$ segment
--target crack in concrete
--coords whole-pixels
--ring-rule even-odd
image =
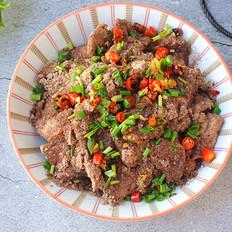
[[[228,46],[228,47],[232,46],[232,44],[230,44],[222,42],[216,41],[212,41],[212,43],[217,44],[223,45],[224,46]]]
[[[0,175],[0,179],[7,180],[5,181],[11,182],[15,184],[21,183],[24,182],[30,182],[26,180],[15,180],[7,176],[5,176],[1,174]]]

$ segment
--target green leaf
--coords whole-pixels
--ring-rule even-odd
[[[143,134],[145,135],[157,130],[158,129],[149,125],[146,125],[146,126],[140,129],[139,131]]]
[[[47,159],[46,158],[43,164],[43,167],[48,171],[50,171],[51,167],[51,164],[49,163]]]
[[[85,116],[86,116],[84,111],[82,110],[78,110],[80,111],[76,112],[76,116],[80,119],[81,119],[81,120],[85,118]]]

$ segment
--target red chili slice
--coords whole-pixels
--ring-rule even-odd
[[[159,60],[166,57],[168,55],[169,51],[166,47],[160,47],[156,50],[155,57]]]
[[[123,39],[124,32],[121,28],[117,27],[113,28],[113,37],[114,41],[119,42],[121,42]]]
[[[137,192],[132,193],[131,196],[131,201],[134,202],[140,202],[141,200],[141,193],[137,191]]]
[[[97,152],[93,154],[93,163],[96,165],[101,165],[103,160],[103,153],[101,152]]]
[[[147,87],[148,85],[148,79],[145,78],[144,77],[140,83],[140,88],[143,89]]]
[[[63,110],[67,109],[71,107],[71,104],[67,95],[65,94],[61,96],[57,99],[57,104],[59,107],[60,108]]]
[[[118,53],[116,52],[110,52],[109,56],[110,62],[115,63],[117,63],[120,59],[120,57]]]
[[[125,120],[125,113],[123,112],[118,112],[117,114],[116,112],[116,117],[117,121],[121,123],[122,122]]]
[[[128,90],[132,91],[136,91],[138,86],[138,82],[137,78],[133,75],[129,77],[128,78],[126,81],[125,85]]]
[[[71,105],[75,105],[76,104],[76,100],[79,96],[79,94],[77,93],[69,93],[68,96],[69,100],[71,104]]]
[[[211,89],[210,92],[210,93],[212,96],[216,96],[221,92],[215,89]]]
[[[144,34],[144,36],[151,37],[155,37],[153,36],[157,35],[157,32],[154,27],[151,26],[147,28]]]
[[[118,109],[118,107],[116,103],[112,101],[109,106],[109,112],[113,114],[117,113]]]

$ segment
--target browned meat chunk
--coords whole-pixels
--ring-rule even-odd
[[[199,94],[194,97],[193,108],[193,114],[198,114],[207,110],[211,110],[213,108],[214,104],[214,103],[207,95],[203,94]]]
[[[156,168],[164,173],[166,177],[166,179],[168,183],[177,181],[183,176],[185,165],[186,158],[185,151],[181,144],[178,142],[172,143],[167,140],[162,139],[160,143],[158,145],[154,146],[153,147],[152,152],[150,156],[156,166]],[[174,152],[173,149],[173,145],[174,147]]]
[[[117,205],[119,203],[123,200],[123,198],[132,193],[135,192],[136,188],[136,174],[135,170],[119,164],[118,166],[117,164],[117,175],[116,179],[120,181],[120,183],[119,184],[110,186],[108,189],[106,189],[103,195],[103,202],[107,204],[113,205]]]
[[[156,177],[157,177],[158,173],[158,170],[157,170],[155,165],[150,157],[144,157],[140,165],[137,166],[137,182],[136,180],[138,190],[142,193],[146,193],[147,189],[147,188],[150,184],[152,179]]]
[[[208,113],[207,116],[207,120],[202,123],[204,124],[201,124],[200,136],[198,140],[197,148],[197,152],[199,152],[199,153],[206,147],[213,149],[215,144],[216,144],[217,137],[219,133],[223,123],[223,118],[219,115]]]
[[[77,60],[78,61],[80,61],[84,59],[88,58],[87,50],[87,46],[85,45],[77,47],[70,51],[70,53],[71,57]]]
[[[88,41],[87,46],[87,52],[89,56],[92,56],[96,54],[96,52],[97,46],[104,46],[105,43],[112,37],[111,32],[111,31],[107,29],[107,25],[105,24],[99,24],[96,28],[91,34]]]

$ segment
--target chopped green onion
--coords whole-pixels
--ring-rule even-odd
[[[91,73],[96,76],[104,72],[107,68],[108,67],[107,64],[104,64],[100,67],[94,67],[91,69]]]
[[[179,96],[179,90],[175,89],[170,89],[168,90],[170,94],[170,96],[175,97]]]
[[[0,28],[4,28],[5,26],[3,20],[2,12],[3,10],[8,8],[10,5],[10,3],[6,0],[1,0],[0,3]]]
[[[91,82],[93,86],[94,85],[100,82],[100,80],[101,82],[103,78],[102,75],[97,75],[93,81]]]
[[[162,95],[158,95],[158,105],[159,107],[163,107],[163,104]]]
[[[106,154],[112,151],[113,149],[113,148],[109,146],[109,147],[106,148],[103,152],[103,154]]]
[[[75,148],[71,148],[69,151],[69,155],[72,156],[74,156],[75,150]]]
[[[116,48],[117,51],[121,51],[123,49],[124,45],[124,41],[120,41],[122,42],[117,43]]]
[[[37,85],[33,87],[31,96],[30,97],[31,100],[37,102],[35,101],[40,101],[42,97],[42,94],[44,90],[43,86],[41,84],[37,84]]]
[[[146,125],[146,126],[140,129],[139,131],[143,134],[145,135],[157,130],[158,129],[149,125]]]
[[[146,71],[145,73],[145,77],[150,77],[151,75],[151,66],[149,66]]]
[[[116,95],[114,96],[110,99],[114,102],[119,102],[124,100],[122,97],[122,95]]]
[[[73,113],[72,115],[68,116],[68,120],[71,120],[75,118],[75,114]]]
[[[109,156],[112,158],[114,158],[121,155],[120,154],[118,151],[114,151],[110,153],[109,152]]]
[[[102,152],[104,149],[104,144],[102,140],[99,140],[99,148]]]
[[[165,56],[167,57],[165,58],[167,67],[171,67],[173,63],[173,60],[171,55],[167,55],[169,56]]]
[[[102,56],[103,50],[103,48],[99,46],[97,46],[96,51],[96,52],[98,56]]]
[[[82,93],[80,92],[82,92],[82,88],[80,86],[76,86],[72,85],[70,88],[70,92]]]
[[[58,52],[58,61],[61,62],[65,61],[66,60],[70,59],[70,56],[68,51],[62,50]]]
[[[71,41],[67,43],[67,48],[71,50],[74,48],[74,47]]]
[[[130,106],[130,101],[129,100],[125,98],[123,104],[124,102],[124,107],[127,108],[131,107]]]
[[[178,77],[178,80],[181,82],[185,84],[187,84],[187,81],[180,77]]]
[[[119,70],[117,70],[112,74],[113,78],[117,80],[120,86],[121,86],[123,85],[123,81]]]
[[[168,128],[164,130],[164,138],[169,139],[171,138],[172,131]]]
[[[132,94],[130,90],[121,90],[119,91],[120,95],[125,96],[131,95]]]
[[[103,173],[105,174],[105,175],[111,178],[111,177],[115,177],[116,175],[116,174],[113,170],[109,170]]]
[[[178,135],[179,134],[175,131],[172,131],[170,141],[173,142],[174,142]]]
[[[81,183],[80,182],[80,180],[78,179],[76,179],[71,181],[75,184]]]
[[[128,68],[127,68],[123,78],[125,81],[129,76],[130,69]]]
[[[52,176],[54,173],[55,169],[55,165],[51,165],[51,167],[49,172]]]
[[[96,62],[102,59],[101,58],[100,56],[92,56],[91,59],[92,62]]]
[[[51,167],[51,164],[49,163],[47,159],[46,158],[43,164],[43,167],[48,171],[50,171]]]
[[[162,123],[162,119],[158,118],[157,121],[157,125],[161,125]]]
[[[138,91],[138,95],[141,97],[146,95],[148,92],[148,88],[147,87]]]
[[[161,32],[156,36],[151,39],[154,41],[161,40],[163,38],[171,34],[172,33],[172,29],[169,25],[165,25],[165,27],[163,31]]]
[[[133,30],[129,30],[128,34],[130,35],[128,36],[135,37],[136,37],[137,33],[136,31],[132,29]]]
[[[162,58],[164,59],[161,59],[159,63],[160,69],[162,71],[163,71],[167,68],[167,64],[166,59]]]
[[[214,107],[212,111],[213,114],[215,114],[219,115],[221,112],[221,110],[218,103],[216,102]]]
[[[53,109],[58,109],[58,106],[55,102],[53,105]]]
[[[89,137],[87,141],[87,147],[91,155],[93,153],[93,149],[95,144],[95,139],[93,137]]]
[[[161,138],[157,138],[155,141],[156,146],[157,145],[161,142]]]
[[[74,70],[71,76],[71,80],[73,81],[78,80],[75,78],[79,77],[84,71],[86,69],[82,66],[79,67],[74,69]]]
[[[199,132],[200,124],[197,123],[193,124],[192,124],[190,128],[189,127],[186,134],[190,136],[191,138],[196,139],[198,138],[199,134]]]
[[[56,71],[60,71],[65,72],[66,70],[64,66],[62,65],[55,65],[55,69]]]
[[[176,152],[176,146],[173,144],[169,146],[169,150],[172,152]]]
[[[41,92],[40,94],[32,94],[30,97],[31,100],[35,102],[38,101],[40,101],[42,96]]]
[[[110,182],[110,186],[111,185],[119,184],[121,182],[118,180],[114,180]]]
[[[115,126],[111,132],[111,136],[114,137],[118,136],[117,135],[121,130],[122,129],[118,126]]]
[[[93,128],[91,128],[91,129],[88,133],[84,135],[84,138],[89,138],[97,132],[101,127],[101,125],[99,124],[94,124]]]
[[[84,111],[82,110],[78,110],[80,111],[76,112],[76,116],[80,119],[81,119],[81,120],[85,118],[85,116],[86,116]]]
[[[145,157],[148,157],[150,154],[151,150],[150,149],[146,147],[143,153],[144,158]]]

